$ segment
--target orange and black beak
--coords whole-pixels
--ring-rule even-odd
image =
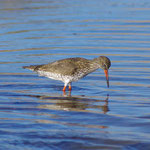
[[[106,77],[107,87],[109,87],[109,81],[108,70],[106,68],[104,71]]]

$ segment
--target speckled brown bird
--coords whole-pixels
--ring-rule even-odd
[[[69,84],[69,89],[71,92],[71,84],[73,81],[77,81],[92,72],[100,68],[103,69],[106,77],[107,85],[109,88],[109,83],[108,70],[111,65],[111,63],[110,59],[104,56],[100,56],[91,60],[83,58],[77,57],[73,58],[69,58],[56,61],[51,63],[40,65],[23,66],[23,68],[32,70],[33,71],[37,72],[40,76],[44,76],[55,80],[59,80],[63,82],[64,82],[64,86],[63,91],[65,91],[68,84]]]

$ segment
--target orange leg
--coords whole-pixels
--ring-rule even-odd
[[[71,91],[72,90],[71,83],[69,85],[69,91]]]
[[[64,86],[63,90],[65,93],[66,87],[66,86]]]

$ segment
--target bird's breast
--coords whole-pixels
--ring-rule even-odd
[[[58,73],[49,72],[43,71],[38,71],[38,73],[40,76],[44,76],[55,80],[59,80],[65,82],[63,83],[69,82],[67,83],[74,81],[74,76],[69,75],[65,75]]]

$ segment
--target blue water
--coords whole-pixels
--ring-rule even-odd
[[[149,0],[128,0],[124,1],[116,0],[107,0],[103,1],[95,0],[88,0],[84,1],[78,0],[14,0],[1,0],[0,3],[0,97],[0,149],[19,150],[83,150],[98,150],[96,149],[125,150],[149,150],[150,148],[150,84],[150,43],[150,4]],[[107,88],[105,79],[104,72],[100,69],[90,74],[85,78],[73,83],[71,94],[67,91],[65,95],[62,93],[63,82],[48,79],[40,76],[28,70],[24,70],[22,66],[47,63],[66,58],[73,57],[82,57],[90,59],[101,55],[104,55],[110,58],[112,65],[109,70],[110,82],[110,88]]]

